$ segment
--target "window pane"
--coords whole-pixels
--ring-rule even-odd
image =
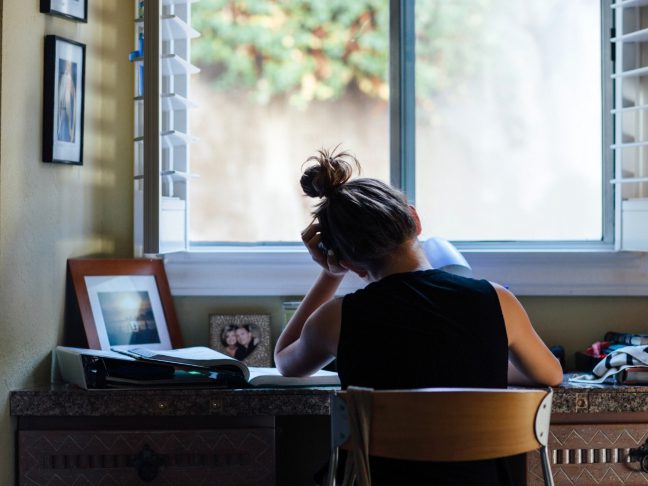
[[[298,183],[303,161],[319,148],[331,148],[340,143],[361,160],[364,175],[389,180],[388,117],[388,2],[381,0],[333,1],[227,0],[202,0],[193,5],[193,24],[202,35],[192,43],[193,62],[203,70],[192,81],[192,97],[199,105],[192,114],[192,131],[199,139],[191,154],[192,172],[200,176],[190,181],[190,240],[194,243],[215,242],[298,241],[300,232],[308,223],[313,200],[303,196]]]
[[[602,236],[601,75],[600,0],[416,0],[416,89],[417,94],[416,145],[416,204],[421,214],[425,231],[455,240],[475,241],[536,240],[600,240]]]

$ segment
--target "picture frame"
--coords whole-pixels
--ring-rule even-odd
[[[88,19],[88,0],[40,0],[40,12],[47,14],[52,15],[79,22],[87,23]]]
[[[43,104],[43,161],[47,162],[79,165],[83,164],[85,85],[85,67],[86,45],[54,35],[46,35],[45,40]]]
[[[70,290],[74,295],[88,347],[92,349],[108,350],[113,349],[127,349],[131,347],[144,347],[152,349],[170,349],[183,347],[181,334],[166,275],[163,262],[156,259],[68,259]]]
[[[232,315],[214,314],[209,317],[210,348],[240,360],[249,366],[270,367],[272,362],[270,348],[270,316],[263,314],[240,314]]]

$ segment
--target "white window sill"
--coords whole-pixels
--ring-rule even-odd
[[[480,251],[463,249],[463,254],[472,267],[474,277],[487,279],[509,287],[516,295],[526,296],[648,296],[648,253],[620,252],[605,250],[579,251]],[[224,247],[214,251],[190,252],[169,254],[164,257],[166,270],[173,295],[180,296],[301,296],[307,292],[318,273],[318,268],[304,249],[297,247]],[[338,293],[344,294],[364,286],[364,282],[353,274],[344,279]]]

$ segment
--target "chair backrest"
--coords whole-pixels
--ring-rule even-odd
[[[370,410],[365,410],[370,414],[369,455],[399,459],[427,461],[466,461],[505,457],[543,448],[547,445],[551,407],[552,389],[489,389],[467,388],[429,388],[431,389],[370,391]],[[332,402],[332,433],[333,445],[351,449],[354,440],[348,442],[348,413],[346,400],[349,394],[360,392],[349,390],[337,393]]]

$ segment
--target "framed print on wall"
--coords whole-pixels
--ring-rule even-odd
[[[255,366],[266,367],[271,365],[270,344],[270,316],[261,314],[215,315],[210,315],[210,347],[229,356],[244,362],[249,366]]]
[[[45,39],[43,118],[43,161],[48,162],[82,165],[83,161],[84,113],[85,89],[85,45],[80,43],[49,34]]]
[[[146,259],[69,259],[68,269],[89,348],[105,350],[143,346],[153,349],[170,349],[182,347],[182,340],[162,260]]]
[[[76,21],[87,22],[87,0],[40,0],[40,12],[65,18]]]

